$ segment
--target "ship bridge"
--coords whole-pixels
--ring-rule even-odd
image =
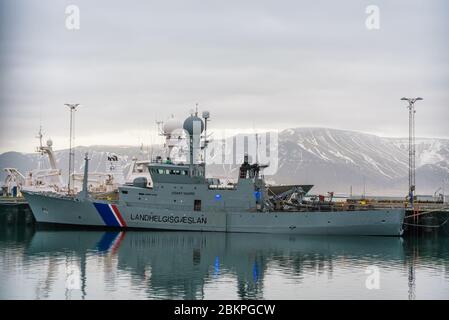
[[[172,163],[170,160],[165,163],[159,162],[153,162],[148,164],[148,168],[153,184],[163,183],[186,184],[198,184],[205,183],[205,170],[204,164],[189,165]]]

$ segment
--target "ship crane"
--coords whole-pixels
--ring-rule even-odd
[[[4,181],[4,187],[7,195],[9,195],[18,196],[20,191],[21,187],[25,185],[26,181],[26,178],[15,168],[4,168],[4,170],[7,174]],[[14,190],[14,187],[16,191],[12,191]],[[13,193],[17,192],[17,194]]]
[[[43,136],[42,131],[42,127],[40,127],[37,138],[39,139],[39,146],[36,151],[40,153],[42,155],[47,154],[48,158],[49,158],[50,168],[53,169],[58,169],[56,163],[56,158],[53,151],[52,147],[54,142],[50,139],[47,140],[46,145],[46,146],[43,145],[42,140]]]

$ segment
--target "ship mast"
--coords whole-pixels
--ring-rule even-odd
[[[39,131],[37,136],[35,137],[39,139],[39,146],[36,151],[40,153],[42,157],[42,146],[43,148],[42,141],[43,136],[42,131],[42,125],[39,126]],[[41,169],[42,169],[42,161],[40,157],[39,159],[38,168]]]
[[[37,136],[35,137],[39,139],[39,149],[41,149],[43,147],[42,142],[43,135],[42,132],[42,125],[39,126],[39,131]]]
[[[204,153],[203,157],[204,167],[206,167],[207,149],[207,148],[209,141],[207,135],[207,124],[210,118],[210,112],[208,111],[203,111],[202,114],[202,116],[204,120],[204,146],[203,144]]]

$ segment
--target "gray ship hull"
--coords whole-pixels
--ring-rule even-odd
[[[401,236],[404,216],[404,209],[393,209],[354,211],[311,212],[280,212],[220,211],[193,211],[165,209],[148,206],[131,206],[121,202],[115,203],[90,199],[81,199],[31,192],[24,192],[37,222],[70,225],[164,230],[207,231],[254,233],[293,234],[330,235],[362,235]]]

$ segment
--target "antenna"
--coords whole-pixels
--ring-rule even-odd
[[[255,135],[256,144],[255,157],[255,162],[257,165],[258,161],[259,145],[259,140],[258,133],[255,127],[255,123],[253,119],[252,124],[252,128]],[[248,153],[250,149],[248,145]]]
[[[205,125],[204,127],[204,156],[203,163],[204,161],[204,166],[206,166],[207,148],[209,141],[207,135],[207,124],[210,118],[210,112],[208,111],[203,111],[202,114],[202,118],[203,116]]]
[[[256,140],[256,164],[258,163],[258,159],[259,145],[258,137],[258,133],[256,132],[255,136]]]
[[[367,177],[363,176],[363,195],[362,199],[365,199],[366,197],[366,178]]]
[[[42,129],[42,125],[40,124],[38,133],[36,137],[37,138],[39,139],[39,146],[38,151],[41,151],[43,145],[42,144],[42,136],[43,138]]]
[[[161,120],[156,120],[156,122],[158,133],[159,135],[163,135],[163,126],[164,122]]]
[[[70,195],[71,191],[71,182],[72,176],[74,169],[75,154],[72,150],[72,138],[74,141],[74,132],[73,128],[74,124],[74,113],[79,105],[80,104],[65,104],[65,106],[69,107],[70,113],[70,132],[69,153],[69,166],[68,187],[68,192]]]
[[[42,106],[40,106],[39,109],[39,130],[38,137],[40,141],[40,147],[42,147]]]
[[[148,156],[147,156],[150,161],[153,157],[153,143],[154,145],[153,134],[151,127],[149,130],[149,137],[148,152]]]

